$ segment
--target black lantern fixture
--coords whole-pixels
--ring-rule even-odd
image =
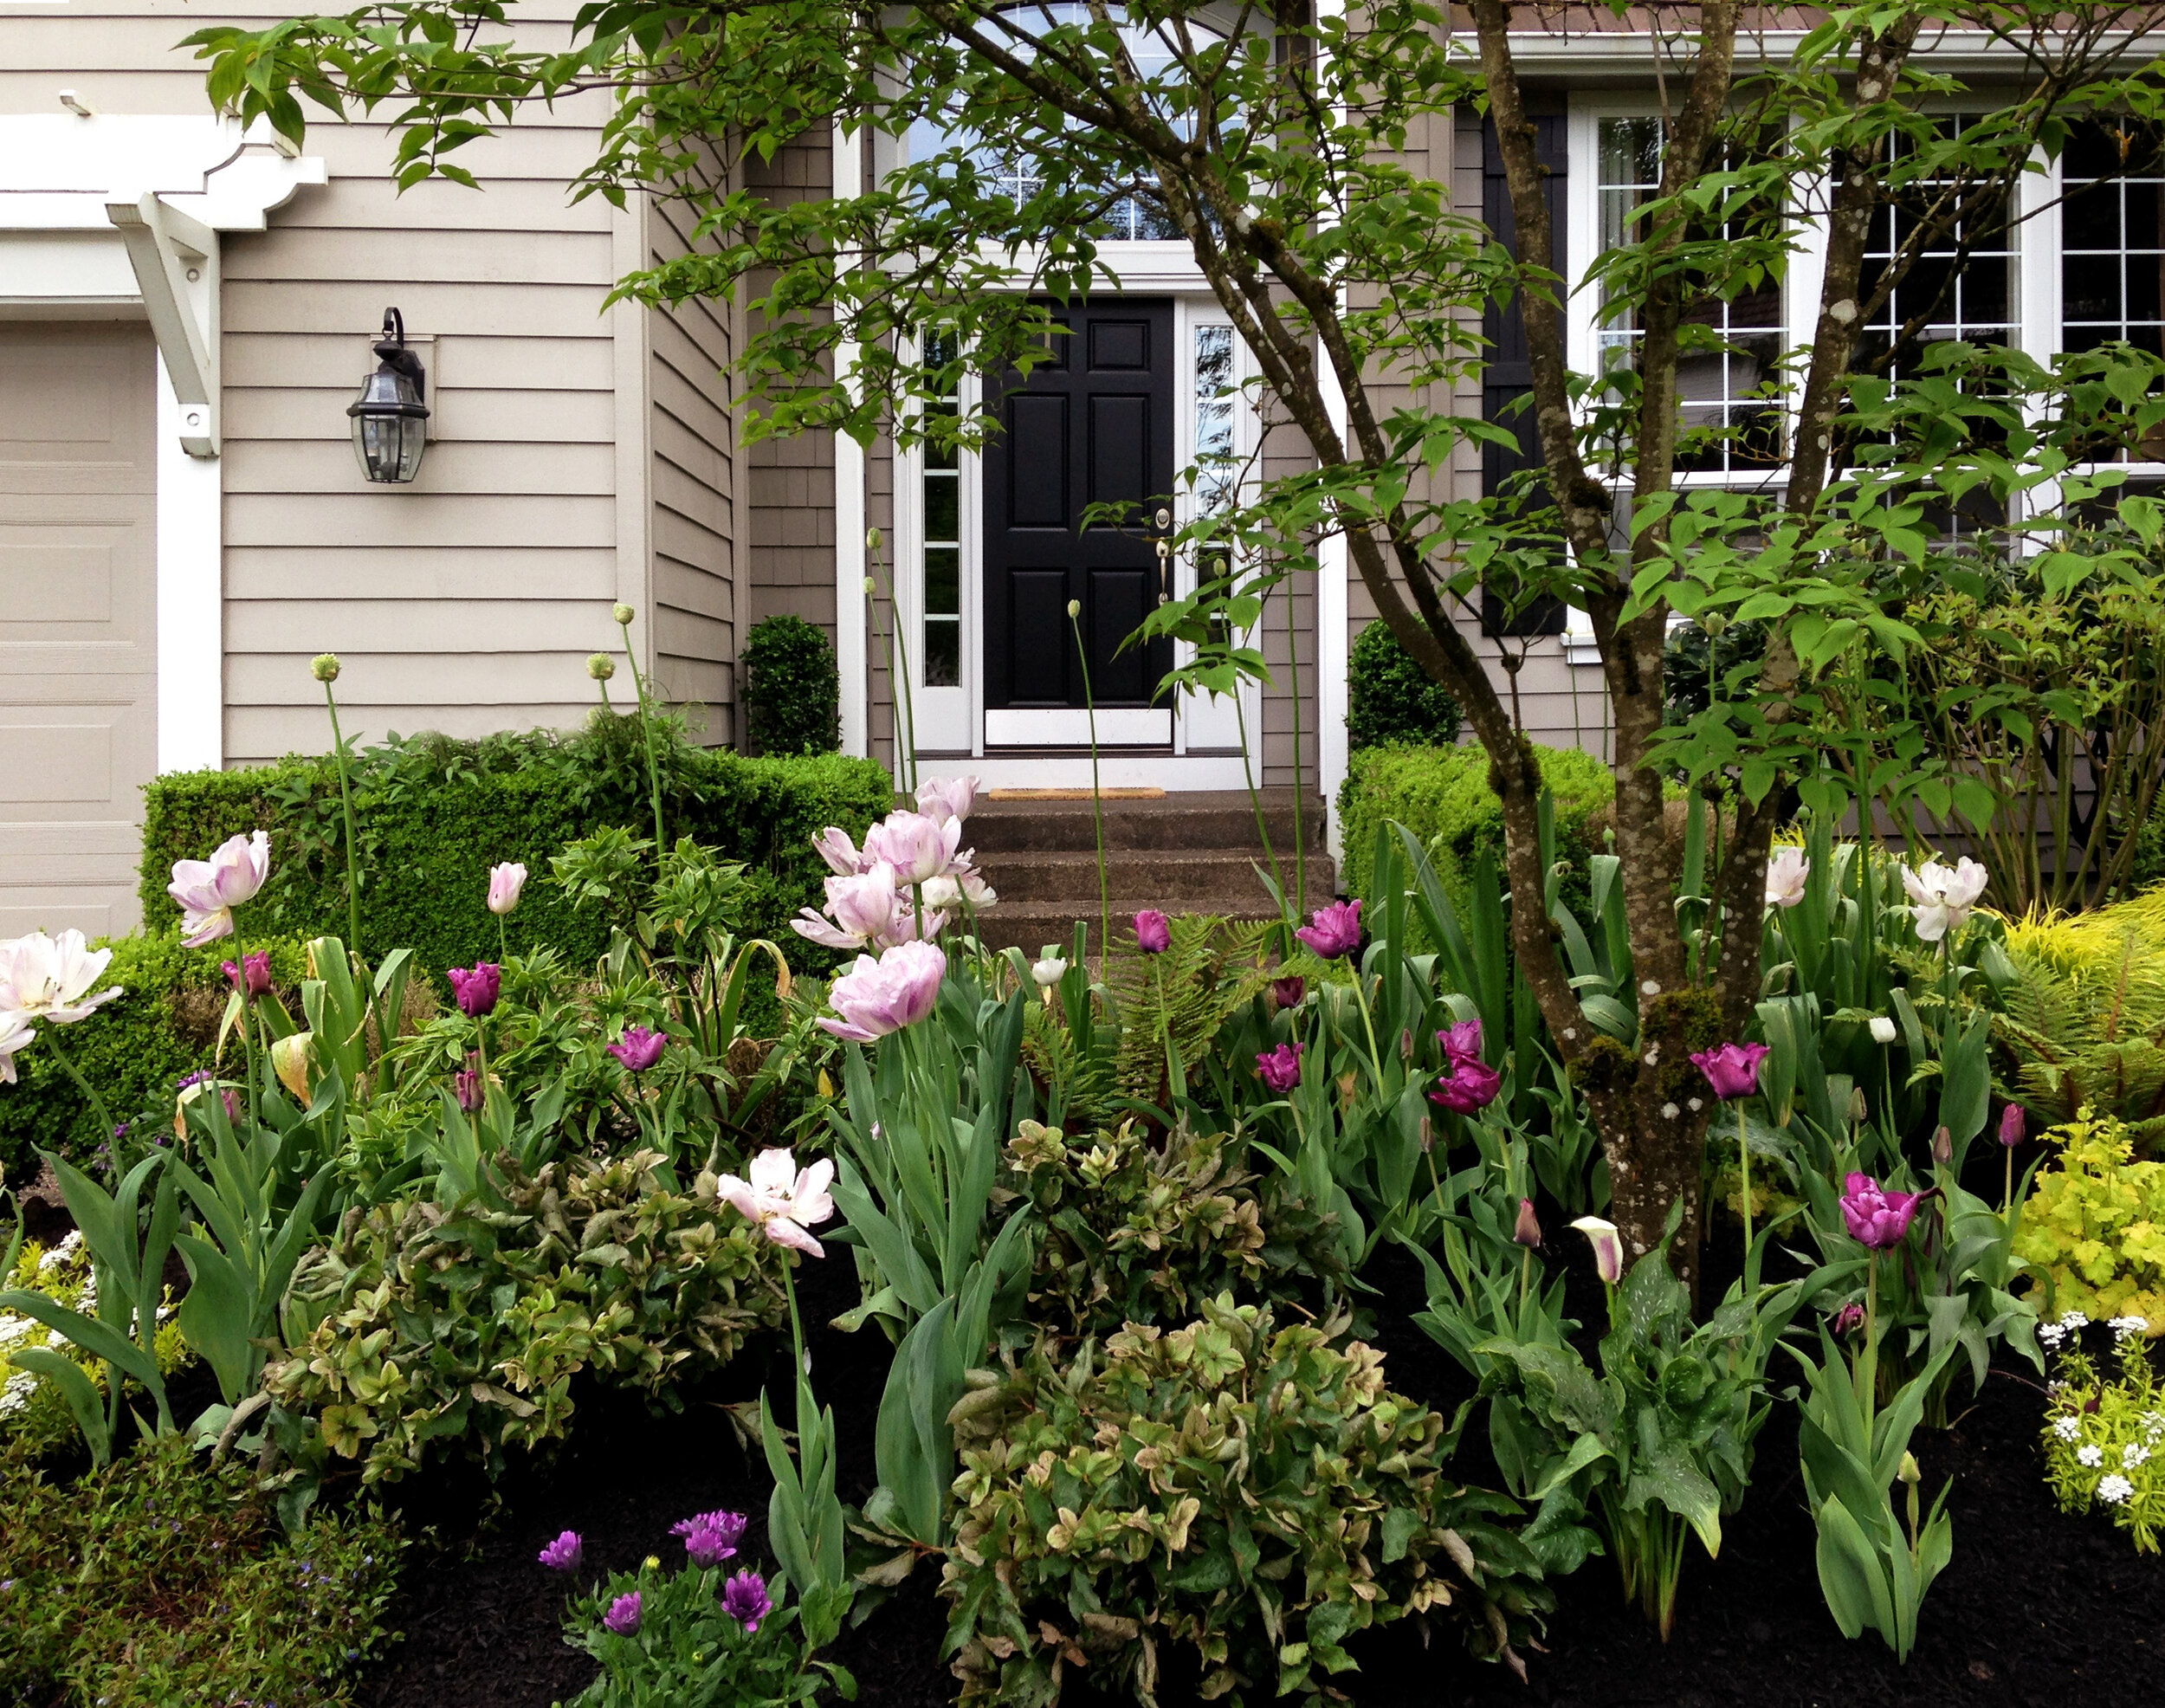
[[[372,347],[380,365],[377,372],[365,378],[359,399],[347,409],[355,452],[365,477],[372,482],[402,483],[414,480],[423,454],[430,411],[425,404],[426,374],[422,362],[405,345],[402,314],[395,307],[385,309],[382,340]]]

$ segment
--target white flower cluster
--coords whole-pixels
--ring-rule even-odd
[[[2165,1438],[2165,1413],[2150,1412],[2143,1414],[2139,1420],[2145,1433],[2146,1439],[2150,1445],[2155,1446],[2162,1438]]]
[[[2149,1448],[2144,1445],[2130,1443],[2123,1446],[2121,1453],[2123,1468],[2131,1469],[2138,1467],[2148,1460],[2150,1456]]]
[[[2078,1464],[2087,1468],[2097,1468],[2103,1464],[2103,1447],[2095,1444],[2085,1444],[2078,1447],[2075,1457]]]
[[[41,1275],[73,1260],[81,1250],[82,1243],[81,1231],[71,1229],[62,1240],[41,1255],[38,1266]]]
[[[2146,1317],[2130,1315],[2114,1317],[2110,1320],[2109,1326],[2114,1333],[2116,1342],[2123,1342],[2147,1335],[2149,1325]]]
[[[2090,1320],[2082,1311],[2070,1310],[2056,1321],[2040,1325],[2037,1332],[2038,1337],[2049,1350],[2058,1351],[2064,1339],[2071,1335],[2078,1335]]]
[[[37,1378],[29,1371],[18,1371],[10,1375],[3,1385],[0,1383],[0,1417],[24,1409],[29,1405],[31,1394],[36,1385]]]
[[[2059,1417],[2053,1424],[2053,1432],[2061,1441],[2072,1443],[2079,1438],[2081,1427],[2079,1417],[2070,1414]]]
[[[2132,1483],[2123,1476],[2115,1474],[2107,1476],[2100,1481],[2097,1492],[2099,1498],[2107,1504],[2116,1505],[2124,1503],[2133,1496],[2134,1489]]]

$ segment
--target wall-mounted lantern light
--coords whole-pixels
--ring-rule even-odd
[[[365,378],[359,398],[348,409],[354,450],[366,479],[373,482],[402,483],[414,480],[423,455],[430,411],[425,403],[426,373],[419,358],[406,347],[402,314],[395,307],[385,310],[382,340],[372,347],[380,365],[377,372]]]

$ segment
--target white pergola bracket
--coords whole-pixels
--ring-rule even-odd
[[[219,240],[217,231],[145,191],[132,198],[109,196],[105,204],[107,217],[120,236],[140,289],[144,307],[178,403],[181,446],[191,457],[211,458],[219,456]]]

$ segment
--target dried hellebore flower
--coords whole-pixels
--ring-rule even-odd
[[[1257,1073],[1268,1089],[1278,1095],[1288,1094],[1301,1084],[1301,1054],[1303,1045],[1298,1041],[1278,1045],[1271,1051],[1258,1053],[1255,1058]]]
[[[236,835],[216,849],[209,860],[175,862],[167,893],[184,911],[182,927],[184,947],[199,948],[234,932],[232,909],[253,899],[268,878],[270,863],[268,832],[260,830],[247,837]]]
[[[1358,947],[1360,935],[1360,918],[1361,902],[1357,899],[1348,902],[1335,902],[1314,911],[1310,925],[1296,928],[1294,935],[1320,958],[1328,961],[1347,955]]]
[[[625,1027],[619,1042],[606,1046],[609,1053],[615,1057],[626,1069],[635,1073],[642,1073],[653,1067],[659,1059],[668,1041],[668,1034],[637,1025]]]
[[[501,993],[501,965],[482,961],[469,969],[450,968],[446,974],[454,989],[458,1008],[469,1018],[481,1019],[493,1012]]]

